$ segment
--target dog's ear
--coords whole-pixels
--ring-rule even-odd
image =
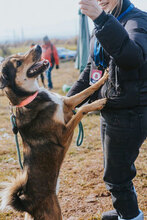
[[[7,77],[8,73],[8,69],[7,66],[3,66],[2,63],[4,62],[0,63],[0,89],[4,89],[8,84],[8,80]]]
[[[0,89],[4,89],[8,84],[8,81],[2,76],[0,76]]]
[[[2,89],[6,87],[7,83],[4,77],[3,78],[2,69],[2,60],[0,63],[0,89]]]

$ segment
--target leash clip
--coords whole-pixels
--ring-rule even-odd
[[[15,135],[17,135],[18,131],[18,129],[16,123],[16,117],[13,113],[10,117],[10,118],[12,125],[12,130]]]

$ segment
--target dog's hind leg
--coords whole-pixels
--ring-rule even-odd
[[[41,201],[38,205],[33,211],[32,217],[33,216],[33,220],[63,220],[61,210],[56,193],[52,193],[50,194],[44,199],[46,200]],[[28,219],[31,220],[32,220],[32,219]]]
[[[87,113],[92,111],[101,110],[104,106],[106,103],[107,99],[103,98],[105,99],[100,99],[90,104],[80,107],[78,111],[71,119],[66,125],[66,126],[63,136],[63,145],[67,142],[68,138],[72,135],[75,128],[81,120],[86,113],[87,115]]]
[[[72,109],[73,108],[74,108],[81,103],[87,98],[91,95],[96,91],[104,84],[108,77],[108,73],[106,71],[105,73],[101,79],[93,85],[89,87],[81,92],[75,95],[70,97],[66,97],[64,101],[65,105],[66,105]]]

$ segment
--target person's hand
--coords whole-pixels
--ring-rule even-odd
[[[56,69],[59,69],[59,65],[56,65]]]
[[[82,0],[79,2],[80,6],[81,12],[89,17],[93,20],[94,20],[101,14],[103,10],[99,7],[97,0]]]

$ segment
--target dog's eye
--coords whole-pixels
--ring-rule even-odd
[[[17,62],[17,67],[21,66],[22,63],[19,59]]]

